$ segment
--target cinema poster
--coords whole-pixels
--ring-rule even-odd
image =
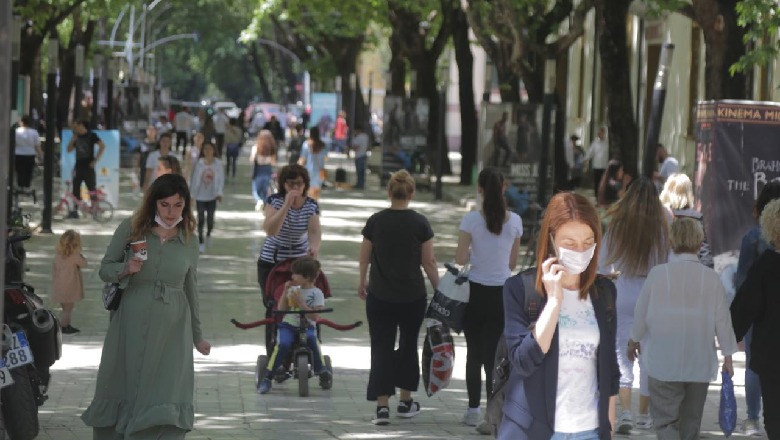
[[[724,100],[701,102],[697,105],[696,120],[696,159],[694,175],[694,184],[698,209],[703,213],[707,237],[716,258],[716,267],[721,266],[717,260],[725,256],[731,259],[739,250],[742,237],[755,222],[752,212],[755,201],[762,189],[768,182],[780,180],[780,126],[780,103]]]

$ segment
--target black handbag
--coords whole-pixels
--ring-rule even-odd
[[[102,290],[102,296],[103,304],[105,309],[111,311],[117,310],[120,304],[124,289],[119,287],[119,283],[105,283]],[[127,258],[127,251],[129,248],[129,243],[125,249],[125,262]]]
[[[118,283],[105,283],[102,290],[102,294],[103,304],[106,310],[112,311],[118,309],[124,289],[120,288]]]

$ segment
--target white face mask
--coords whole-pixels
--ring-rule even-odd
[[[561,247],[557,247],[557,254],[558,262],[563,265],[567,272],[573,275],[576,275],[580,274],[586,270],[595,253],[596,243],[589,248],[581,252]],[[552,245],[555,247],[554,240]]]
[[[183,222],[183,217],[181,216],[171,225],[166,224],[159,215],[160,214],[156,214],[155,217],[155,221],[158,225],[164,229],[169,230],[175,228],[182,220]]]

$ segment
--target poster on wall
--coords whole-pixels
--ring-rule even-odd
[[[391,154],[396,156],[403,157],[403,161],[408,163],[408,167],[415,168],[424,160],[428,134],[429,108],[428,100],[423,98],[408,98],[396,96],[386,96],[384,100],[384,110],[382,144],[384,154]]]
[[[118,130],[92,130],[102,140],[105,145],[104,153],[95,167],[96,175],[96,187],[106,193],[106,199],[115,207],[119,206],[120,138]],[[75,152],[67,152],[67,147],[74,134],[69,128],[62,131],[60,156],[61,176],[61,195],[72,190],[72,179],[75,162]],[[88,198],[86,185],[82,185],[82,198]],[[95,145],[95,155],[99,148]]]
[[[485,103],[481,107],[478,142],[478,168],[497,167],[518,189],[527,191],[534,200],[538,191],[539,163],[541,156],[541,130],[542,110],[540,106],[525,104],[499,103]],[[552,195],[553,173],[552,148],[548,157],[548,187],[546,193]]]
[[[725,100],[698,103],[696,121],[696,158],[694,181],[697,209],[703,213],[708,241],[716,258],[716,269],[735,260],[735,253],[739,251],[741,238],[754,223],[752,211],[756,199],[767,182],[780,181],[780,149],[775,140],[780,137],[780,103]]]
[[[327,140],[329,140],[334,129],[337,116],[338,100],[338,95],[335,93],[312,93],[311,98],[311,112],[310,127],[318,127],[322,138],[328,144]]]

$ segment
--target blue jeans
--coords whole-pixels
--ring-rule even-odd
[[[366,155],[355,158],[355,164],[357,177],[357,181],[355,187],[357,189],[363,189],[365,186],[365,178],[367,157]]]
[[[759,377],[758,374],[749,368],[746,368],[745,373],[745,386],[747,413],[747,418],[753,420],[758,420],[761,409],[761,402],[762,396]],[[744,341],[746,357],[746,365],[749,365],[751,356],[750,344],[752,340],[752,334],[753,328],[751,327],[744,337]]]
[[[268,196],[268,190],[273,173],[273,169],[271,165],[257,165],[255,166],[252,190],[256,201],[260,201],[264,202]]]
[[[599,434],[597,429],[593,429],[595,430],[576,432],[578,433],[567,433],[555,432],[549,440],[599,440]]]
[[[285,364],[290,351],[298,337],[298,328],[285,322],[278,324],[277,335],[277,344],[269,361],[272,367],[268,372],[268,377],[271,378],[277,369]],[[313,371],[318,374],[322,369],[323,363],[315,326],[309,326],[307,329],[307,345],[311,351],[312,357]]]

